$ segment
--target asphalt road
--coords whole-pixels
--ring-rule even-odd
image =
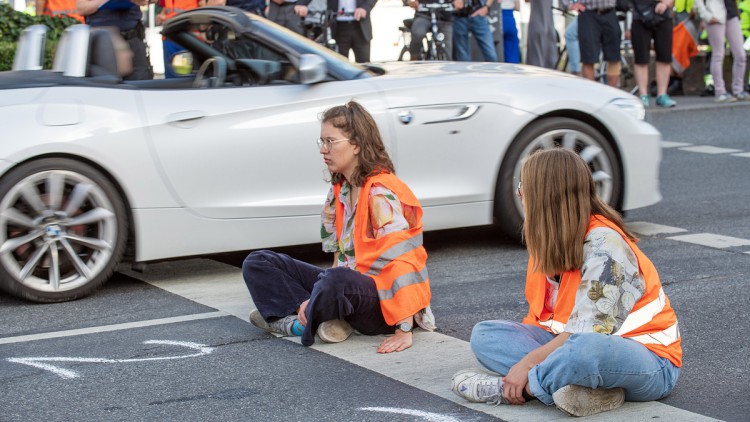
[[[273,337],[231,315],[124,274],[117,274],[104,288],[89,298],[63,304],[35,305],[0,294],[0,421],[54,420],[380,420],[384,421],[419,420],[496,420],[489,415],[344,360]],[[641,234],[641,247],[658,268],[664,287],[680,320],[685,355],[681,378],[672,395],[660,402],[675,408],[728,421],[748,421],[750,406],[746,377],[750,374],[749,342],[742,329],[748,317],[750,261],[750,155],[750,112],[749,106],[703,108],[696,99],[678,111],[650,111],[648,118],[662,133],[665,140],[661,175],[662,203],[626,214],[627,222],[646,222],[684,231]],[[426,233],[434,308],[442,335],[467,341],[474,323],[487,319],[520,319],[525,312],[523,289],[526,249],[487,227]],[[296,257],[324,265],[330,260],[314,245],[283,249]],[[244,253],[209,257],[227,268],[240,265]],[[418,370],[428,360],[412,354],[396,363]],[[171,264],[175,271],[192,271],[179,261]],[[439,388],[449,389],[450,378],[436,381]],[[89,329],[87,333],[70,333],[76,329]],[[212,277],[195,271],[197,278]],[[214,293],[221,294],[219,282]]]

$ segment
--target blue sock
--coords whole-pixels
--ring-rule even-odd
[[[301,336],[304,330],[304,326],[300,324],[299,320],[295,320],[292,326],[291,331],[293,335],[297,336]]]

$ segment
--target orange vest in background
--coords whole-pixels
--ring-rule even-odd
[[[164,19],[165,21],[169,19],[177,14],[185,11],[194,9],[199,7],[198,0],[165,0],[164,5],[164,11],[165,15]]]
[[[41,14],[60,17],[66,15],[77,20],[82,23],[84,23],[84,18],[77,11],[76,0],[46,0],[45,7]]]
[[[399,321],[415,314],[430,305],[431,295],[426,265],[427,254],[422,244],[422,212],[421,205],[409,188],[393,174],[384,173],[369,177],[360,191],[354,223],[354,251],[357,271],[372,278],[375,282],[384,318],[389,325],[394,325]],[[415,226],[407,230],[390,233],[378,239],[373,239],[368,232],[371,217],[369,204],[370,190],[376,182],[393,192],[404,206],[412,206],[415,210]],[[336,200],[336,229],[339,240],[343,232],[344,206],[338,199],[342,185],[336,184],[333,189]]]
[[[640,272],[645,279],[645,293],[636,303],[620,328],[614,334],[637,341],[657,355],[670,360],[675,366],[680,367],[682,363],[681,339],[676,315],[662,288],[658,274],[653,264],[622,231],[619,227],[601,215],[592,215],[586,235],[594,228],[607,227],[617,231],[628,244],[636,256]],[[561,276],[558,293],[553,313],[545,309],[545,295],[548,283],[546,275],[531,270],[534,264],[533,258],[529,257],[525,292],[529,308],[528,315],[524,318],[523,323],[535,325],[555,334],[562,333],[573,309],[577,290],[581,281],[581,274],[579,269],[564,272]]]

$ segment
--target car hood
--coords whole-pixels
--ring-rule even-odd
[[[552,110],[571,109],[592,113],[617,98],[635,98],[624,91],[568,74],[533,66],[499,63],[451,62],[385,62],[373,64],[381,69],[383,74],[369,79],[383,91],[388,92],[390,107],[407,107],[425,103],[494,102],[536,114],[543,114]]]

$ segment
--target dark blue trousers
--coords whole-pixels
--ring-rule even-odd
[[[394,334],[394,327],[387,324],[383,317],[374,280],[354,270],[342,267],[329,269],[323,269],[292,258],[287,255],[261,249],[248,255],[243,264],[243,277],[253,300],[260,314],[269,322],[295,313],[301,303],[309,299],[306,311],[307,325],[302,335],[302,345],[309,346],[313,344],[317,329],[322,322],[337,319],[345,320],[355,329],[364,335]]]

